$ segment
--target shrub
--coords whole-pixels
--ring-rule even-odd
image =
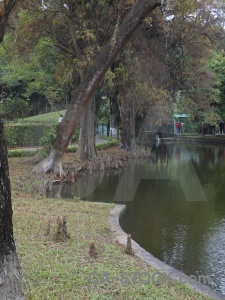
[[[75,153],[77,150],[77,146],[70,146],[72,147],[68,147],[65,151],[67,153]]]
[[[118,145],[118,141],[114,140],[110,141],[109,141],[105,143],[103,143],[96,145],[97,150],[101,151],[102,150],[103,150],[112,146]]]
[[[40,146],[40,140],[41,138],[49,127],[49,125],[31,124],[27,123],[22,124],[18,123],[12,124],[14,123],[8,123],[10,124],[5,124],[4,129],[4,133],[7,146],[7,147],[11,148],[27,146]]]
[[[41,138],[40,141],[41,145],[48,149],[50,149],[50,146],[51,148],[53,142],[57,135],[57,125],[53,124],[55,125],[53,125],[49,128],[47,130]]]
[[[40,140],[41,145],[45,148],[40,151],[43,156],[47,156],[52,145],[57,135],[57,124],[53,125],[48,129]],[[71,139],[73,142],[78,140],[77,139],[79,134],[79,128],[78,131],[77,129]],[[76,152],[77,147],[71,147],[66,149],[66,152]]]
[[[37,151],[32,151],[20,149],[16,149],[14,150],[8,150],[8,156],[9,158],[14,157],[24,157],[33,156],[39,152]]]

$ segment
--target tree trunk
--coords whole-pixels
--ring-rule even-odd
[[[96,157],[97,155],[95,144],[95,96],[92,96],[92,98],[84,112],[81,120],[79,138],[78,151],[77,151],[79,159],[84,160],[90,160]]]
[[[0,299],[10,300],[21,299],[25,299],[23,295],[22,288],[22,275],[16,251],[13,235],[12,213],[11,196],[10,184],[9,175],[7,155],[7,151],[3,135],[3,125],[1,121],[0,126]]]
[[[16,3],[19,1],[17,0],[2,0],[4,1],[0,2],[0,43],[2,42],[4,37],[5,31],[8,21],[9,16]]]
[[[97,87],[102,81],[105,74],[111,65],[133,33],[147,16],[152,11],[161,4],[161,0],[138,0],[130,12],[118,28],[116,28],[110,40],[105,45],[95,59],[92,65],[87,71],[81,83],[72,95],[72,98],[62,122],[60,124],[56,140],[48,158],[35,167],[34,172],[47,172],[52,171],[60,175],[59,171],[61,171],[60,161],[75,129],[80,123],[82,115]]]
[[[50,151],[50,152],[49,156],[40,162],[38,164],[32,171],[32,173],[42,174],[50,172],[53,172],[55,176],[62,178],[64,178],[65,174],[62,168],[61,159],[63,155],[63,153],[53,148]]]
[[[136,115],[134,109],[132,105],[128,105],[130,106],[120,107],[120,114],[122,126],[121,139],[121,144],[123,144],[124,148],[128,151],[133,149],[135,145],[135,119]]]

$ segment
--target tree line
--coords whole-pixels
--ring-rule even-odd
[[[224,31],[222,26],[223,14],[223,3],[219,1],[158,1],[109,1],[105,0],[79,1],[36,1],[25,0],[19,2],[11,14],[4,45],[1,49],[0,70],[1,93],[5,98],[5,107],[22,114],[27,113],[39,103],[53,104],[67,102],[67,111],[58,129],[57,135],[48,158],[36,167],[36,172],[47,172],[51,171],[63,177],[63,172],[60,161],[75,129],[80,126],[79,155],[81,159],[90,159],[96,157],[94,124],[96,111],[103,102],[106,94],[111,110],[118,116],[121,130],[121,143],[131,150],[135,144],[135,138],[147,121],[158,125],[170,121],[175,110],[185,113],[191,112],[193,117],[208,122],[217,119],[223,102],[223,93],[221,87],[222,79],[215,68],[215,61],[222,52]],[[32,107],[27,105],[28,101],[32,103]]]

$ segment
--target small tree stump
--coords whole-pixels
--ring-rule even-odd
[[[57,219],[57,227],[55,236],[55,240],[58,241],[63,241],[63,242],[67,240],[67,239],[71,237],[70,236],[67,230],[67,225],[66,216],[58,216]]]
[[[49,218],[44,234],[44,236],[49,236],[50,232],[51,221]]]
[[[131,236],[129,233],[127,236],[127,247],[126,245],[125,253],[130,255],[134,255],[134,254],[131,243]]]
[[[90,244],[89,253],[91,257],[97,257],[98,255],[97,249],[96,248],[94,242],[91,242]]]

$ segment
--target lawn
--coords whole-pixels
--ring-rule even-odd
[[[18,121],[29,122],[36,123],[36,122],[40,123],[39,122],[57,123],[59,118],[59,116],[60,114],[65,115],[66,110],[62,110],[58,112],[54,112],[38,115],[22,119],[21,119]]]

